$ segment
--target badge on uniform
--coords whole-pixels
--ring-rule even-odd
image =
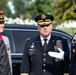
[[[32,45],[30,47],[29,52],[31,56],[34,52],[34,46],[35,48],[34,43],[32,43]]]
[[[10,49],[10,45],[8,44],[6,44],[6,49],[9,50]]]
[[[61,40],[57,40],[56,43],[56,48],[64,49],[62,47],[62,41]]]
[[[58,48],[62,49],[62,41],[61,40],[57,40],[56,42],[56,46],[54,46],[56,52],[60,52],[58,50]],[[56,58],[55,59],[56,62],[61,61],[60,59]]]

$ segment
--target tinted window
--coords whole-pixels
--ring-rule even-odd
[[[27,39],[32,38],[38,35],[38,31],[37,30],[33,31],[35,30],[24,30],[26,31],[18,30],[5,30],[5,32],[3,34],[9,37],[11,48],[11,52],[14,53],[23,53],[25,43]]]
[[[27,39],[32,38],[38,35],[37,32],[38,31],[12,31],[13,39],[14,39],[15,49],[16,52],[19,53],[23,52],[25,43]]]

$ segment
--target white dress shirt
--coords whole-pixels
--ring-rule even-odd
[[[40,39],[43,47],[45,40],[44,42],[45,37],[44,39],[40,34]],[[47,43],[48,44],[51,37],[51,33],[46,39],[48,40],[46,41]]]

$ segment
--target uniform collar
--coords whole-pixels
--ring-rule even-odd
[[[40,39],[43,46],[44,43],[44,39],[46,38],[43,38],[40,34]],[[51,33],[46,39],[47,39],[47,45],[51,37]]]
[[[51,33],[46,39],[49,41],[51,37]],[[40,38],[42,42],[45,38],[43,38],[40,34]]]

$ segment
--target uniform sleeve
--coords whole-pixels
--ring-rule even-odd
[[[69,59],[70,54],[69,47],[66,39],[64,39],[63,42],[63,49],[65,53],[64,54],[64,58],[63,65],[64,63],[63,68],[64,73],[69,73],[69,69],[70,61],[70,57]]]
[[[0,75],[11,75],[11,73],[9,61],[6,49],[5,45],[3,41],[4,40],[0,40]]]
[[[21,69],[21,75],[25,75],[29,74],[30,70],[30,67],[28,54],[28,42],[26,42],[25,47],[23,54],[22,62]]]
[[[75,67],[76,63],[76,44],[74,43],[73,45],[71,42],[71,56],[70,54],[71,58],[71,64],[70,68],[69,75],[76,75],[76,65]]]
[[[2,35],[4,43],[5,43],[6,48],[9,60],[11,72],[12,74],[12,66],[11,53],[10,42],[8,37],[3,35]]]

